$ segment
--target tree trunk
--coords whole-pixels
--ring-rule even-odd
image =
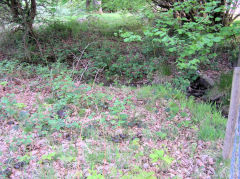
[[[89,10],[90,6],[91,0],[86,0],[86,9]]]
[[[11,11],[12,18],[14,22],[20,25],[21,25],[25,30],[27,26],[31,28],[29,29],[32,29],[32,24],[33,26],[34,21],[37,11],[37,9],[36,0],[24,1],[26,3],[24,4],[20,1],[22,0],[10,0],[12,1],[8,1],[8,2],[6,5]]]
[[[239,102],[240,94],[240,80],[239,82],[240,74],[240,69],[239,67],[235,67],[237,68],[234,68],[234,73],[233,77],[232,86],[231,99],[229,112],[227,125],[226,130],[225,138],[224,141],[223,152],[222,152],[224,160],[225,159],[229,159],[231,158],[234,141],[235,131],[237,125],[239,108],[240,100]]]
[[[240,67],[240,45],[239,47],[239,53],[238,58],[237,67]]]
[[[102,6],[102,1],[98,1],[99,8],[98,6],[99,10],[98,10],[101,15],[103,13]]]
[[[102,8],[102,1],[100,0],[93,0],[93,5],[94,9],[98,11],[98,13],[102,14],[103,13]]]

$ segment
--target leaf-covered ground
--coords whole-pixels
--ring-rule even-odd
[[[93,84],[83,84],[78,81],[73,82],[66,74],[58,74],[41,77],[26,77],[16,70],[14,75],[2,75],[0,83],[0,167],[0,177],[19,178],[185,178],[224,178],[228,176],[228,171],[221,159],[222,138],[214,141],[202,140],[204,136],[200,131],[202,121],[196,121],[191,109],[191,104],[184,96],[168,87],[163,86],[134,88],[122,87],[109,87]],[[207,120],[208,116],[204,111],[196,111],[201,118]]]

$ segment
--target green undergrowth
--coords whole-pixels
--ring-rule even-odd
[[[63,24],[51,24],[53,25],[46,28],[41,36],[45,48],[42,48],[43,56],[42,56],[37,52],[38,48],[33,46],[31,58],[31,63],[48,65],[51,66],[56,62],[65,63],[70,68],[76,69],[73,72],[76,77],[81,78],[86,81],[90,81],[95,79],[96,75],[98,76],[101,82],[113,83],[115,80],[123,84],[129,84],[146,79],[152,82],[153,75],[157,72],[167,75],[171,75],[171,70],[166,64],[164,58],[149,58],[149,51],[143,52],[142,50],[143,46],[132,44],[126,44],[115,39],[110,40],[105,38],[98,38],[94,36],[88,36],[84,33],[78,38],[74,38],[66,39],[72,33],[70,29]],[[8,51],[10,56],[13,56],[13,59],[17,59],[18,63],[27,65],[30,61],[25,56],[24,48],[23,50],[20,42],[19,44],[19,49],[14,49],[17,51]],[[63,44],[62,39],[65,33],[67,33],[65,39]],[[11,45],[11,39],[8,43]],[[43,34],[49,34],[46,36]]]
[[[177,115],[184,117],[188,116],[191,120],[190,121],[191,125],[195,125],[199,126],[198,134],[200,139],[205,140],[215,140],[224,137],[225,126],[226,124],[226,120],[216,108],[215,106],[201,102],[195,102],[193,98],[188,98],[179,90],[172,88],[170,84],[165,85],[157,85],[141,87],[141,88],[137,90],[137,96],[139,99],[143,99],[147,101],[146,106],[150,111],[155,109],[151,107],[157,99],[163,99],[167,101],[168,105],[166,108],[167,112],[169,112],[169,119],[170,119]],[[71,87],[71,76],[74,77],[73,71],[69,71],[67,67],[63,64],[59,63],[54,64],[51,66],[30,66],[24,63],[20,63],[16,61],[2,61],[0,64],[1,79],[7,76],[18,77],[20,73],[23,78],[29,78],[39,76],[43,76],[40,78],[48,79],[52,79],[52,86],[54,90],[61,90],[61,96],[64,90],[69,90],[61,87],[61,85],[68,87],[68,83],[59,84],[53,80],[60,80],[63,76],[60,74],[70,74],[66,81],[69,81]],[[65,98],[69,96],[64,96],[64,100],[64,101],[69,100],[71,101],[74,94],[70,94],[69,99],[65,99]],[[54,103],[55,103],[54,99],[48,99]],[[1,85],[6,85],[3,80]],[[63,105],[58,104],[60,109]],[[191,113],[188,115],[187,113]],[[51,68],[51,70],[48,69]]]
[[[90,32],[94,33],[98,33],[102,35],[110,37],[114,35],[114,33],[121,29],[123,30],[127,30],[140,31],[143,27],[144,24],[142,24],[141,20],[138,16],[138,15],[135,16],[131,14],[111,13],[98,14],[94,14],[90,13],[92,14],[88,14],[80,16],[74,16],[68,17],[65,19],[64,17],[60,19],[56,19],[55,23],[58,22],[63,22],[66,26],[70,26],[73,31],[74,35],[76,36],[82,32],[90,31]]]
[[[101,82],[108,83],[113,83],[113,81],[117,81],[123,84],[130,84],[134,81],[140,81],[147,78],[151,82],[154,73],[163,69],[167,69],[162,73],[171,73],[165,64],[165,59],[159,58],[153,59],[151,53],[146,44],[124,43],[115,33],[121,30],[141,31],[143,24],[137,17],[130,15],[122,15],[120,14],[114,15],[106,14],[102,15],[92,15],[88,16],[81,23],[77,19],[69,21],[55,21],[46,25],[42,25],[35,29],[38,43],[30,42],[27,47],[23,45],[22,36],[22,32],[18,31],[17,33],[7,32],[1,37],[0,41],[2,52],[8,57],[12,59],[16,59],[22,63],[39,64],[50,65],[56,62],[65,63],[68,67],[76,69],[74,72],[76,76],[84,80],[89,81],[94,80],[96,76],[102,76]],[[164,66],[164,68],[160,68],[159,66]]]
[[[165,43],[155,42],[153,36],[144,36],[143,34],[150,25],[148,20],[144,20],[136,14],[117,13],[89,14],[84,12],[84,14],[76,15],[69,17],[63,17],[62,20],[55,19],[45,24],[37,24],[35,29],[36,39],[29,42],[27,46],[23,44],[23,32],[19,31],[15,32],[5,32],[0,37],[1,52],[10,59],[16,59],[23,62],[49,65],[56,62],[66,63],[71,68],[74,64],[76,69],[75,75],[86,81],[93,81],[96,77],[103,77],[99,80],[105,84],[117,83],[127,85],[135,85],[144,82],[148,84],[152,82],[155,74],[166,76],[174,75],[176,67],[176,57],[175,53],[169,53]],[[185,73],[185,76],[179,76],[173,81],[177,87],[185,90],[191,80],[188,75],[196,75],[191,73]],[[214,46],[214,51],[227,53],[231,55],[234,47],[227,40],[225,43]],[[219,58],[221,58],[221,53],[219,53]],[[235,55],[233,60],[237,59]]]
[[[206,140],[212,140],[223,139],[225,132],[226,120],[216,108],[210,104],[208,104],[201,102],[195,102],[193,98],[187,98],[182,92],[178,90],[173,88],[169,85],[170,86],[150,86],[142,87],[138,92],[138,98],[143,99],[148,99],[148,105],[154,104],[154,100],[155,101],[159,99],[165,99],[169,105],[165,108],[169,113],[169,118],[170,120],[177,115],[184,117],[188,116],[187,112],[189,112],[190,120],[184,124],[188,127],[194,127],[195,124],[199,127],[198,134],[199,139]]]
[[[66,177],[71,178],[77,177],[94,178],[134,178],[138,179],[149,178],[158,178],[160,174],[147,169],[152,165],[163,175],[176,161],[172,151],[168,150],[168,146],[160,142],[166,140],[170,142],[176,140],[179,134],[180,130],[193,129],[192,133],[197,133],[197,140],[210,141],[216,141],[223,138],[226,121],[215,108],[207,104],[195,102],[193,98],[188,98],[170,85],[143,86],[139,88],[122,86],[118,87],[106,87],[92,83],[87,84],[83,83],[75,84],[80,81],[74,77],[73,71],[63,63],[54,63],[50,66],[32,65],[15,61],[0,61],[0,89],[4,91],[16,88],[22,92],[28,90],[36,94],[30,106],[17,100],[17,94],[8,94],[0,98],[0,118],[3,123],[12,125],[16,133],[10,135],[6,132],[3,136],[11,153],[6,153],[2,155],[16,158],[13,163],[0,162],[2,171],[13,168],[18,162],[24,162],[23,168],[27,170],[28,163],[35,162],[38,168],[33,170],[31,174],[34,177],[57,178],[59,172],[53,167],[58,162],[66,172]],[[31,152],[39,140],[45,140],[44,146],[49,150],[37,156]],[[159,142],[157,146],[145,145],[149,141]],[[162,125],[160,130],[153,130],[155,123]],[[108,174],[100,166],[104,166],[109,163]],[[163,110],[159,118],[154,118],[158,110]],[[142,113],[146,108],[153,116],[148,118],[146,112]],[[191,150],[191,157],[194,157],[196,147]],[[141,106],[136,102],[135,93],[137,100],[142,101]],[[176,122],[175,117],[182,119]],[[19,153],[18,147],[22,147]]]
[[[150,178],[158,178],[166,174],[173,165],[179,167],[181,156],[175,156],[175,149],[186,154],[184,159],[194,161],[209,151],[211,157],[216,157],[216,165],[209,164],[217,170],[216,174],[221,178],[226,175],[227,167],[222,168],[223,162],[219,155],[219,148],[215,148],[222,140],[224,136],[226,121],[214,105],[196,101],[171,85],[164,82],[173,81],[176,87],[185,91],[192,73],[181,73],[190,76],[180,76],[172,80],[176,69],[176,62],[183,69],[197,70],[203,60],[208,65],[212,59],[220,58],[222,51],[230,55],[234,47],[231,42],[218,43],[223,39],[210,34],[202,35],[202,28],[197,24],[186,26],[183,32],[177,20],[162,16],[159,22],[147,18],[142,19],[136,14],[107,13],[103,14],[89,14],[85,12],[78,13],[64,12],[63,8],[58,17],[45,24],[36,24],[35,31],[36,39],[32,39],[26,44],[23,40],[23,32],[5,32],[0,37],[0,55],[7,59],[0,61],[0,90],[6,95],[0,97],[0,121],[2,125],[2,137],[8,150],[0,151],[0,157],[5,158],[0,163],[0,176],[9,177],[9,171],[20,166],[26,178],[30,172],[34,178],[133,178],[139,179]],[[230,90],[232,74],[228,73],[221,76],[217,89],[222,93]],[[199,171],[191,174],[192,178],[204,178],[201,174],[207,173],[203,167],[199,167]],[[197,149],[198,142],[210,143],[213,145],[205,150]],[[142,84],[151,84],[152,80],[161,85],[133,87]],[[32,97],[31,103],[18,101],[24,97]],[[31,171],[26,167],[33,163],[38,166]],[[236,59],[236,51],[230,58]],[[199,28],[198,33],[194,35],[196,30],[195,25]],[[183,39],[184,35],[190,35],[188,39]],[[62,175],[56,165],[64,171]],[[43,147],[45,152],[37,151]],[[201,40],[200,46],[196,38]],[[169,30],[172,23],[173,31]],[[5,127],[11,129],[5,132]],[[190,51],[187,47],[194,47]],[[186,145],[186,151],[182,150]]]

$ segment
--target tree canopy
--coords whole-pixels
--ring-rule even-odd
[[[177,17],[185,18],[189,21],[196,22],[196,17],[202,16],[211,15],[211,18],[212,24],[216,24],[220,23],[225,26],[226,25],[228,25],[234,21],[240,14],[236,14],[238,13],[236,11],[239,6],[239,0],[186,0],[180,0],[182,1],[176,0],[152,0],[156,8],[160,7],[162,11],[167,10],[169,10],[174,9],[174,16]],[[202,12],[200,10],[205,8],[203,7],[209,7],[208,11]],[[181,7],[175,10],[174,7],[179,4],[180,5],[181,3]],[[213,5],[215,6],[213,10]]]

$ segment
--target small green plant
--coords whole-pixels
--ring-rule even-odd
[[[102,151],[95,152],[91,153],[86,151],[86,158],[90,165],[91,166],[93,167],[94,166],[98,164],[102,163],[105,158],[105,153]]]
[[[189,87],[190,85],[190,81],[188,76],[183,76],[185,77],[181,76],[179,76],[175,78],[174,77],[173,82],[174,86],[179,89],[185,92],[188,86]]]
[[[45,161],[51,161],[56,159],[57,153],[55,152],[50,152],[52,153],[44,154],[41,158],[41,160],[39,160],[39,163],[43,163]]]
[[[174,160],[174,158],[172,158],[166,154],[164,150],[163,149],[157,150],[159,149],[155,149],[149,156],[150,157],[152,162],[155,163],[159,161],[160,160],[164,162],[165,164],[170,165],[171,165]]]
[[[6,87],[5,86],[9,83],[6,81],[2,81],[4,82],[0,82],[0,86]]]
[[[145,171],[139,167],[135,166],[133,170],[126,175],[125,174],[122,178],[121,176],[121,179],[130,179],[128,178],[135,179],[158,179],[155,177],[155,173],[153,172],[149,172]]]
[[[28,164],[30,162],[31,158],[31,156],[27,154],[23,155],[25,156],[18,157],[19,161],[24,162]]]
[[[28,116],[27,112],[21,110],[27,106],[23,103],[18,103],[15,98],[14,94],[10,94],[10,95],[5,96],[1,98],[0,105],[0,115],[2,118],[3,119],[7,119],[12,117],[13,118],[17,120],[27,119],[28,117]]]
[[[161,74],[162,74],[166,76],[168,76],[172,75],[172,73],[170,65],[166,64],[167,63],[162,63],[160,69]]]
[[[124,38],[124,42],[131,42],[142,41],[142,37],[139,35],[135,34],[132,32],[124,32],[121,30],[119,30],[120,37]]]
[[[77,152],[76,148],[75,148],[72,146],[71,146],[65,151],[62,150],[57,153],[57,159],[58,159],[65,163],[70,163],[76,161],[77,157]]]
[[[161,140],[165,140],[167,138],[168,134],[164,132],[159,131],[161,132],[156,132],[156,134]]]
[[[22,103],[15,103],[17,104],[13,104],[19,109],[22,109],[26,107],[26,104]]]
[[[89,179],[104,179],[104,176],[103,175],[98,173],[96,170],[93,169],[89,171],[90,175],[86,178]]]
[[[126,99],[122,101],[121,101],[118,99],[116,99],[111,107],[109,107],[110,114],[113,118],[113,120],[111,120],[112,125],[116,126],[115,127],[124,125],[125,124],[126,124],[128,117],[128,115],[122,112],[125,110],[125,106],[128,102],[128,100]]]
[[[186,128],[190,127],[190,126],[192,122],[193,121],[189,121],[188,120],[184,121],[180,121],[182,122],[178,123],[178,127],[186,127]]]
[[[141,139],[137,138],[133,140],[132,143],[133,146],[138,147],[140,146],[140,140]]]
[[[181,117],[185,118],[186,117],[189,115],[187,113],[182,111],[183,112],[180,112]],[[184,106],[183,110],[185,108]],[[181,106],[182,108],[182,103]]]
[[[27,146],[31,144],[33,140],[32,141],[33,137],[32,135],[29,135],[23,138],[16,138],[13,140],[17,142],[15,143],[18,145],[23,145]]]
[[[140,99],[144,99],[153,97],[154,93],[153,95],[153,90],[151,86],[145,86],[141,88],[137,91],[137,98]]]
[[[180,110],[178,104],[174,102],[170,102],[169,106],[170,110],[170,112],[174,115],[176,115],[179,111]]]
[[[170,120],[175,117],[178,113],[180,109],[177,103],[176,103],[172,101],[170,101],[169,104],[169,106],[165,111],[169,113],[169,117],[166,119]]]

